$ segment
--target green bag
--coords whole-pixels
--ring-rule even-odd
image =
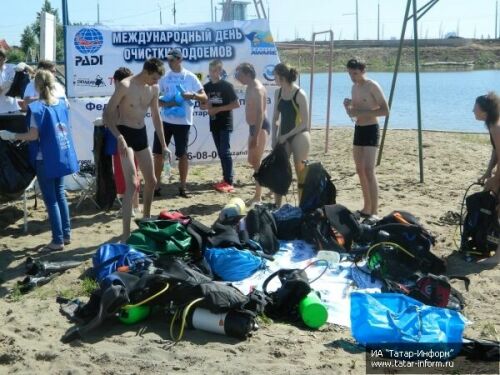
[[[139,229],[133,231],[127,241],[127,244],[131,246],[135,249],[147,253],[151,253],[159,255],[165,254],[174,255],[179,255],[187,252],[191,245],[191,237],[184,226],[178,222],[166,220],[156,220],[154,221],[146,221],[138,222]]]

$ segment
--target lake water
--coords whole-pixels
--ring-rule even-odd
[[[422,127],[429,130],[469,132],[485,132],[484,124],[475,120],[472,110],[476,97],[490,91],[500,91],[500,70],[488,70],[486,71],[449,72],[424,72],[420,74]],[[415,74],[411,72],[404,72],[398,74],[394,98],[388,128],[409,129],[417,129],[417,119]],[[353,123],[346,114],[342,102],[345,97],[351,97],[352,82],[346,72],[333,73],[332,84],[332,98],[330,114],[330,123],[334,126],[345,126]],[[328,73],[315,73],[314,86],[312,124],[316,126],[326,124],[326,118],[328,78]],[[393,74],[386,72],[369,72],[368,77],[377,81],[381,85],[388,101],[391,83]],[[300,84],[309,95],[310,75],[302,73]],[[380,117],[380,125],[385,120]]]

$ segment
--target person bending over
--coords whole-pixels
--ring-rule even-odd
[[[235,77],[241,84],[246,85],[245,102],[245,113],[246,121],[249,126],[248,151],[248,161],[254,170],[254,172],[258,172],[270,131],[270,124],[266,117],[267,99],[267,93],[265,88],[261,82],[256,77],[256,73],[253,65],[246,63],[241,63],[236,69],[236,73]],[[257,181],[256,184],[255,193],[253,198],[247,202],[247,206],[261,202],[262,188]]]
[[[159,90],[158,83],[165,71],[163,62],[155,57],[145,61],[142,71],[138,74],[124,79],[120,82],[110,99],[104,113],[104,122],[117,139],[126,186],[123,202],[123,211],[122,220],[123,224],[122,241],[126,241],[130,234],[130,226],[132,210],[132,199],[137,187],[137,172],[134,162],[134,156],[136,157],[144,179],[143,204],[143,212],[144,218],[150,217],[150,213],[156,179],[153,170],[153,161],[151,152],[148,146],[147,134],[144,119],[149,107],[156,132],[160,135],[160,142],[163,158],[170,158],[170,153],[164,140],[158,104]]]

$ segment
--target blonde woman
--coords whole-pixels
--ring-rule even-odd
[[[30,120],[30,127],[27,133],[17,134],[6,131],[0,132],[0,137],[9,140],[19,140],[30,141],[30,159],[36,170],[36,174],[48,214],[52,232],[52,242],[41,250],[48,251],[63,250],[65,244],[69,244],[71,239],[71,229],[68,205],[65,197],[63,177],[78,171],[78,161],[74,148],[67,104],[64,100],[54,97],[55,84],[54,77],[49,71],[41,70],[35,75],[35,86],[40,95],[40,99],[29,104],[27,116]]]

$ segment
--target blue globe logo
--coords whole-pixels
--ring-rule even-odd
[[[263,75],[266,80],[269,81],[275,81],[274,72],[275,65],[271,64],[269,65],[267,65],[264,69]]]
[[[101,47],[103,43],[103,37],[102,33],[98,30],[94,28],[81,28],[75,36],[74,40],[74,44],[76,48],[80,53],[85,54],[89,54],[96,53]]]

